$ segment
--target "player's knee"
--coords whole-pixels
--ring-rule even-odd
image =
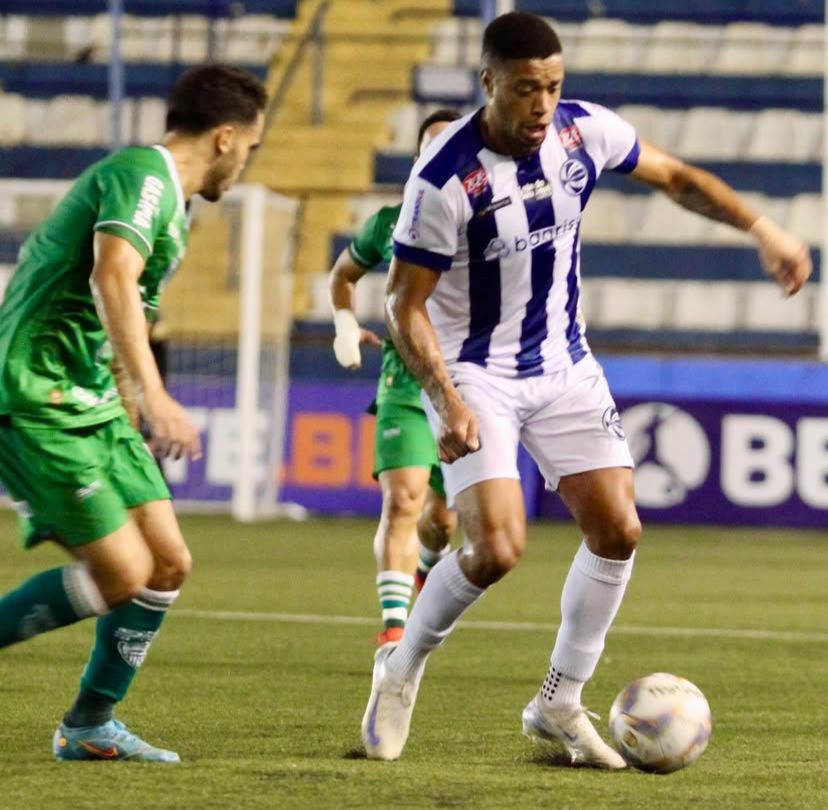
[[[598,555],[606,558],[619,560],[628,559],[636,549],[642,533],[642,525],[636,513],[626,515],[608,526],[600,541]]]
[[[384,510],[389,521],[397,521],[406,520],[415,521],[417,517],[419,504],[418,500],[407,486],[393,486],[388,492],[384,504]]]
[[[163,591],[174,591],[180,589],[191,572],[193,563],[191,554],[188,548],[184,544],[171,553],[166,554],[163,559],[156,559],[149,587],[154,590]]]
[[[140,594],[146,586],[152,572],[151,557],[145,560],[135,561],[129,566],[125,566],[114,573],[110,572],[103,581],[97,581],[99,589],[104,600],[110,608],[114,608],[131,600]]]
[[[525,544],[506,532],[493,530],[487,532],[484,543],[476,545],[472,558],[476,569],[476,584],[483,587],[490,585],[502,578],[517,565],[523,553]]]

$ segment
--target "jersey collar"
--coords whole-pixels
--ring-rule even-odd
[[[177,167],[173,158],[169,150],[162,145],[157,144],[152,147],[160,152],[164,159],[167,165],[169,173],[173,181],[177,197],[178,207],[182,213],[186,211],[185,201],[182,187]]]

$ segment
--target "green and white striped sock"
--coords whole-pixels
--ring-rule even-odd
[[[380,572],[377,576],[376,581],[384,630],[393,627],[404,627],[408,616],[408,608],[412,595],[414,583],[414,576],[398,571],[388,570]]]

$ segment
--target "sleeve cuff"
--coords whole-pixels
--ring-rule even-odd
[[[142,233],[129,224],[115,220],[109,220],[98,222],[92,230],[106,233],[123,238],[133,246],[145,260],[152,254],[152,247]]]
[[[612,168],[612,171],[627,174],[631,173],[636,167],[638,163],[640,154],[640,144],[637,138],[630,151],[624,159],[616,166]]]
[[[439,272],[444,272],[450,269],[453,257],[433,252],[425,249],[413,247],[394,240],[394,256],[401,260],[427,268]]]

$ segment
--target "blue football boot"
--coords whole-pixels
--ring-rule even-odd
[[[169,763],[180,763],[180,758],[176,752],[154,747],[129,731],[123,723],[114,719],[98,726],[72,728],[61,723],[53,737],[53,752],[56,759],[69,761],[86,760],[124,760]]]

